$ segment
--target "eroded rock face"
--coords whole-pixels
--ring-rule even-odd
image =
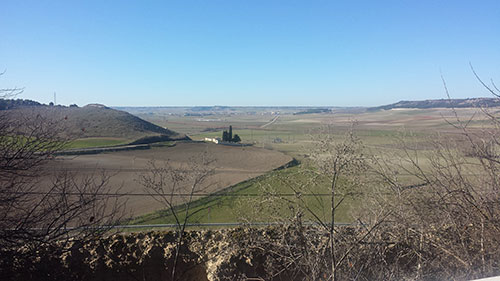
[[[239,228],[235,229],[194,231],[186,232],[184,241],[180,247],[174,279],[172,275],[177,246],[175,232],[156,232],[117,234],[85,242],[77,241],[56,245],[48,245],[42,248],[30,249],[26,247],[19,249],[2,251],[0,261],[0,280],[118,280],[122,281],[135,280],[198,280],[202,281],[237,280],[248,280],[248,278],[263,278],[267,280],[302,280],[301,275],[289,275],[290,270],[281,271],[273,262],[273,257],[280,257],[279,252],[286,249],[279,246],[283,239],[291,234],[286,231],[270,228]]]
[[[86,242],[74,241],[64,245],[53,245],[31,250],[26,248],[3,252],[0,264],[1,273],[0,279],[5,280],[118,280],[122,281],[133,280],[172,280],[172,271],[176,249],[176,238],[174,232],[150,232],[146,233],[116,234],[111,236]],[[244,254],[241,247],[234,243],[234,239],[248,234],[244,229],[238,230],[208,231],[198,231],[186,232],[185,242],[181,245],[176,267],[175,280],[237,280],[239,275],[242,279],[246,273],[253,272],[252,257]]]
[[[137,233],[117,234],[84,242],[75,240],[65,243],[34,248],[27,245],[21,248],[0,250],[0,280],[117,280],[121,281],[138,280],[191,280],[212,281],[235,280],[328,280],[331,275],[331,256],[328,232],[314,227],[306,227],[299,224],[260,228],[246,228],[194,231],[186,232],[182,244],[178,247],[175,233],[165,231]],[[364,227],[344,227],[336,229],[335,254],[337,261],[336,274],[339,280],[470,280],[469,276],[480,277],[495,275],[497,271],[486,272],[464,271],[430,244],[422,244],[422,237],[418,235],[408,235],[404,241],[394,241],[387,229],[379,233],[370,233],[371,240],[363,240],[369,234]],[[500,259],[492,255],[489,262],[493,263]],[[175,276],[171,276],[176,255]],[[421,266],[420,260],[441,262],[428,262]],[[416,249],[421,249],[418,255],[414,254]],[[417,275],[419,267],[421,272]]]
[[[156,232],[117,234],[85,242],[77,241],[56,245],[48,245],[42,248],[30,249],[26,247],[0,253],[0,280],[118,280],[123,281],[134,280],[184,280],[211,281],[234,280],[302,280],[306,277],[311,280],[317,280],[325,270],[327,252],[318,250],[327,248],[327,241],[321,232],[313,231],[316,235],[311,235],[307,229],[290,227],[270,227],[266,228],[244,228],[217,230],[191,231],[186,232],[177,259],[174,279],[172,275],[177,246],[175,232]]]

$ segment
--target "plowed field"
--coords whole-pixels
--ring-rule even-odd
[[[214,160],[215,173],[205,182],[206,188],[203,192],[208,193],[220,190],[245,180],[258,176],[283,165],[292,160],[292,158],[280,152],[248,146],[244,147],[229,146],[203,143],[178,143],[172,147],[158,147],[147,150],[124,151],[91,155],[71,156],[58,157],[48,168],[51,174],[67,170],[78,178],[87,175],[94,175],[102,170],[112,176],[109,183],[112,192],[116,192],[120,186],[122,188],[117,192],[131,194],[126,196],[128,213],[133,216],[149,213],[159,209],[163,206],[153,198],[139,194],[146,192],[138,181],[140,175],[148,172],[148,163],[153,160],[156,164],[161,166],[167,160],[174,166],[189,167],[189,163],[193,161],[199,161],[201,155],[205,152]],[[178,204],[187,198],[178,197]]]

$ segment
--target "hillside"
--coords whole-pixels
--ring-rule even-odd
[[[38,115],[48,119],[59,120],[68,136],[75,138],[102,137],[107,137],[131,139],[141,138],[147,136],[156,136],[161,135],[173,139],[181,139],[186,138],[186,136],[156,125],[142,119],[126,112],[110,108],[103,105],[95,104],[90,104],[83,107],[79,107],[73,106],[69,107],[61,106],[53,106],[30,104],[30,106],[17,106],[13,109],[3,111],[8,112],[20,118],[34,118]]]
[[[420,109],[437,108],[460,108],[483,107],[496,107],[500,106],[500,99],[496,98],[469,98],[467,99],[438,99],[434,100],[412,101],[401,101],[392,104],[369,108],[368,111],[385,110],[400,108],[416,108]]]
[[[17,108],[35,106],[41,106],[43,105],[38,102],[30,100],[16,99],[0,99],[0,110],[14,109]]]

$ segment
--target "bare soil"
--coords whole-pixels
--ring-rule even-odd
[[[91,155],[71,156],[60,156],[48,166],[48,176],[46,182],[57,173],[66,171],[74,174],[76,178],[91,175],[97,175],[101,170],[112,176],[109,183],[112,192],[117,192],[131,194],[145,193],[142,185],[138,182],[140,175],[148,172],[148,163],[153,160],[158,165],[167,160],[174,165],[180,166],[191,161],[198,161],[201,154],[205,152],[214,160],[215,172],[206,183],[207,188],[203,190],[204,193],[217,191],[251,178],[261,175],[271,170],[279,167],[289,162],[292,158],[280,152],[254,147],[239,147],[202,143],[179,143],[172,147],[157,147],[146,150],[123,151]],[[135,195],[126,195],[128,212],[132,217],[152,212],[162,208],[161,204],[149,196]],[[177,203],[181,202],[187,198],[179,198]]]

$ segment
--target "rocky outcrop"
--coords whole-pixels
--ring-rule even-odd
[[[12,250],[3,250],[0,254],[0,280],[118,280],[122,281],[135,280],[172,280],[171,273],[174,261],[176,245],[176,235],[172,232],[148,232],[140,233],[115,234],[107,237],[83,242],[76,240],[56,245],[49,245],[32,249],[28,247]],[[267,249],[261,242],[265,241],[272,242],[271,236],[282,232],[276,228],[238,228],[236,229],[193,231],[187,232],[178,257],[176,269],[176,280],[199,280],[203,281],[244,280],[269,276],[266,269],[269,265]],[[274,276],[271,280],[293,280],[285,273]]]
[[[227,280],[328,280],[331,268],[328,233],[314,226],[290,225],[281,225],[273,227],[191,231],[186,232],[178,256],[174,280],[222,281]],[[64,243],[31,248],[27,245],[21,248],[0,250],[0,280],[117,280],[121,281],[144,280],[172,280],[172,270],[176,254],[176,237],[174,232],[148,232],[138,233],[117,234],[84,242],[76,240]],[[394,241],[391,229],[378,233],[369,233],[364,226],[354,227],[341,227],[336,230],[335,248],[337,264],[337,280],[466,280],[498,274],[497,257],[488,256],[488,262],[494,265],[490,271],[466,270],[444,252],[423,241],[421,235],[409,235],[400,241]],[[368,235],[373,238],[367,240]]]
[[[64,245],[52,245],[34,249],[26,248],[2,252],[0,262],[0,280],[118,280],[122,281],[133,280],[171,280],[171,272],[175,255],[176,238],[173,232],[149,232],[145,233],[116,234],[108,237],[89,241],[85,243],[76,240]],[[224,231],[196,231],[188,232],[185,241],[182,245],[176,268],[176,280],[231,280],[235,277],[253,271],[252,257],[241,253],[242,248],[238,247],[233,243],[235,238],[249,233],[241,229]]]

